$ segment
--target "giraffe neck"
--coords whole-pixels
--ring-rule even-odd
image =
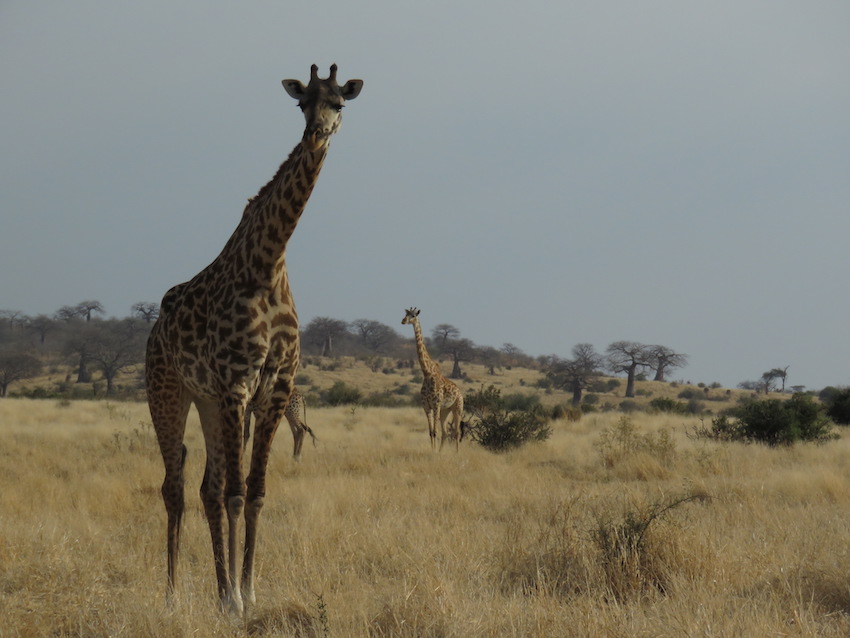
[[[436,365],[429,355],[426,348],[422,334],[419,320],[417,317],[413,323],[417,352],[422,370],[426,376],[434,374],[434,369]]]
[[[239,225],[223,250],[221,257],[236,265],[236,269],[246,273],[246,278],[258,284],[273,283],[280,274],[285,275],[284,261],[285,249],[305,208],[320,173],[328,148],[327,142],[315,151],[310,151],[303,141],[296,146],[271,180],[261,188],[257,196],[250,199],[244,211]]]

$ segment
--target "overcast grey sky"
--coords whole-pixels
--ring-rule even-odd
[[[279,83],[284,78],[308,79],[310,65],[338,63],[340,79],[363,78],[364,90],[348,107],[313,196],[288,249],[288,268],[302,324],[317,316],[376,319],[411,337],[400,323],[405,307],[418,305],[425,331],[448,322],[481,346],[512,342],[529,354],[568,354],[575,343],[590,342],[601,352],[614,340],[661,343],[691,356],[678,378],[732,386],[774,367],[790,366],[788,382],[813,388],[850,383],[850,298],[847,281],[850,187],[850,6],[846,0],[579,1],[287,2],[1,0],[0,5],[0,217],[0,308],[47,314],[87,299],[101,300],[110,316],[127,316],[136,301],[158,301],[169,287],[193,276],[216,256],[235,227],[247,199],[269,180],[301,136],[304,118]]]

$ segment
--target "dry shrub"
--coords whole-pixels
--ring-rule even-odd
[[[663,535],[656,529],[665,514],[688,502],[705,500],[708,496],[700,492],[677,497],[670,497],[628,510],[619,521],[613,521],[606,517],[598,520],[592,536],[599,553],[599,559],[607,587],[615,599],[621,601],[655,590],[661,593],[667,593],[669,572],[672,567],[669,560],[673,553],[669,551],[676,535]]]

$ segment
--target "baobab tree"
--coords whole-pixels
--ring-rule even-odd
[[[546,375],[555,387],[563,389],[572,393],[572,405],[577,406],[581,405],[582,394],[592,381],[596,377],[601,373],[601,368],[604,362],[603,357],[597,353],[592,345],[588,343],[581,343],[574,346],[572,350],[572,359],[563,359],[553,356],[546,370]]]
[[[152,302],[136,302],[131,308],[132,316],[140,318],[146,322],[144,323],[152,323],[159,317],[159,305]]]
[[[649,349],[646,345],[630,341],[618,341],[609,345],[606,351],[609,368],[615,373],[627,373],[627,383],[625,396],[631,398],[635,397],[635,379],[638,368],[649,367],[651,359]]]
[[[344,321],[339,320],[328,317],[316,317],[308,323],[303,332],[304,339],[309,343],[320,348],[320,352],[321,356],[334,356],[334,344],[337,339],[347,334],[348,330],[348,323]]]
[[[655,371],[654,381],[665,381],[665,374],[669,370],[686,366],[688,361],[688,356],[685,354],[677,353],[670,348],[660,345],[652,345],[647,347],[649,357],[648,360],[648,366]]]

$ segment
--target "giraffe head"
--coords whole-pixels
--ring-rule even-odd
[[[402,321],[402,325],[413,324],[417,320],[420,310],[414,307],[411,307],[405,311],[405,316]]]
[[[311,68],[310,82],[305,87],[298,79],[286,79],[282,81],[283,87],[290,96],[297,100],[306,120],[304,140],[313,152],[328,143],[329,138],[338,130],[341,122],[341,111],[346,101],[353,99],[361,92],[363,80],[355,79],[347,81],[343,86],[339,86],[336,78],[337,64],[331,65],[329,78],[324,79],[318,78],[318,67],[314,64]]]

